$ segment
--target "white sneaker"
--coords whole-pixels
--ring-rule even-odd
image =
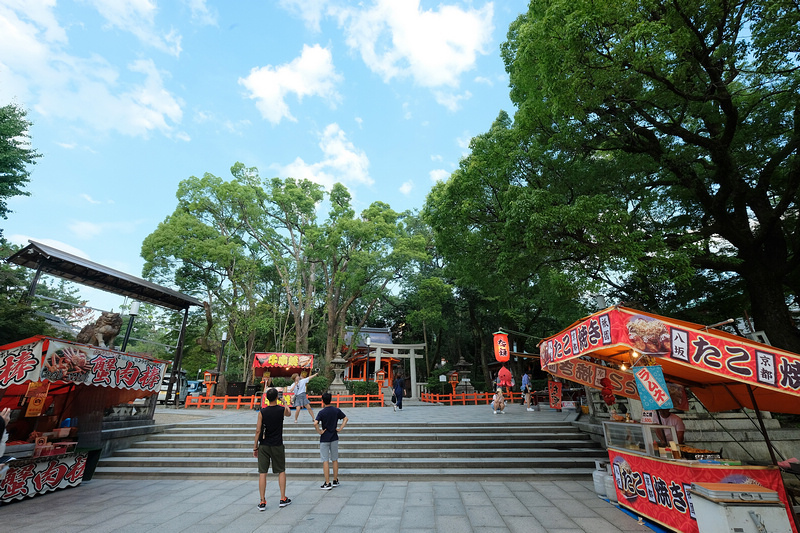
[[[492,412],[495,414],[497,414],[497,411],[495,410]]]
[[[527,411],[531,412],[536,410],[532,408],[527,408]]]

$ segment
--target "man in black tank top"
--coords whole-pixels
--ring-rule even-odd
[[[266,510],[266,500],[265,495],[267,474],[271,462],[273,474],[278,474],[278,479],[281,498],[278,507],[284,507],[290,504],[291,500],[286,497],[285,450],[282,439],[283,425],[284,418],[290,416],[290,410],[288,405],[277,405],[278,391],[274,388],[270,388],[266,394],[268,405],[259,411],[254,443],[253,456],[258,458],[259,484],[260,501],[257,507],[260,511]]]

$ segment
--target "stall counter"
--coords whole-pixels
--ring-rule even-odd
[[[88,452],[77,452],[51,456],[44,456],[19,459],[8,462],[9,469],[5,476],[0,482],[0,501],[4,503],[38,495],[64,488],[77,486],[82,482],[87,462]]]
[[[789,517],[793,532],[797,533],[780,471],[777,467],[723,465],[680,459],[670,459],[654,457],[628,450],[610,447],[608,451],[619,504],[636,513],[672,530],[684,533],[699,533],[696,516],[689,491],[692,483],[738,483],[758,485],[776,492]]]

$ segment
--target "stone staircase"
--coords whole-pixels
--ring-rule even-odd
[[[566,421],[506,422],[505,417],[497,415],[491,424],[477,420],[454,423],[348,423],[341,436],[340,453],[340,476],[347,479],[452,480],[524,479],[587,478],[595,468],[594,460],[607,460],[607,453],[588,437]],[[257,476],[257,466],[252,454],[254,428],[252,423],[218,423],[198,421],[178,424],[101,460],[94,475],[99,478],[154,479],[239,479],[243,476]],[[287,452],[287,471],[292,479],[311,480],[321,477],[318,436],[306,417],[302,424],[285,423],[284,442]]]

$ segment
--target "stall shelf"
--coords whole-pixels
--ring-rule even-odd
[[[631,424],[603,423],[619,503],[637,513],[676,531],[695,533],[698,529],[689,491],[692,483],[747,483],[773,490],[778,494],[794,533],[798,531],[794,514],[759,409],[800,415],[800,355],[708,327],[619,306],[613,306],[579,320],[566,329],[541,341],[539,345],[542,368],[554,376],[597,389],[608,388],[613,395],[640,401],[640,392],[659,404],[686,403],[687,391],[694,395],[710,413],[748,407],[755,410],[761,430],[773,460],[773,466],[741,465],[739,461],[698,460],[670,457],[663,445],[676,437],[656,439],[657,432],[670,432],[672,428]],[[666,381],[665,389],[652,380],[642,393],[630,368],[638,372],[637,378],[652,371],[643,372],[642,366],[659,366]]]

